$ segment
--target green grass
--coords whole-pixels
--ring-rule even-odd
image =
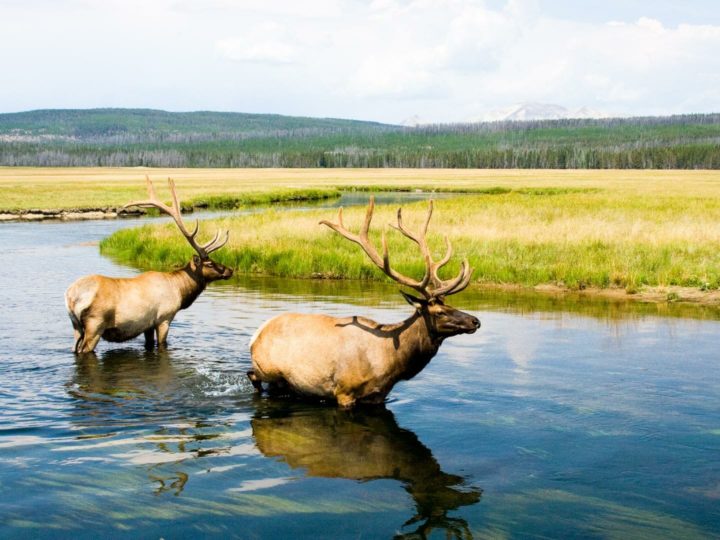
[[[119,205],[146,196],[143,176],[150,173],[160,198],[169,200],[165,178],[172,175],[183,203],[226,208],[241,204],[333,196],[340,190],[356,191],[415,190],[456,193],[454,197],[438,198],[429,237],[436,250],[441,251],[444,233],[452,240],[458,258],[466,255],[475,269],[474,280],[479,283],[530,286],[550,284],[579,289],[591,287],[626,289],[631,294],[647,286],[682,286],[710,292],[720,286],[720,171],[652,171],[365,169],[76,169],[0,168],[0,189],[4,194],[1,206],[67,208]],[[368,262],[361,250],[317,223],[322,219],[334,219],[333,211],[283,212],[270,210],[249,216],[241,216],[201,224],[201,236],[209,239],[217,227],[230,229],[230,243],[215,256],[239,272],[282,276],[387,279]],[[102,243],[102,252],[137,267],[167,269],[184,263],[192,253],[174,227],[160,225],[119,232]],[[423,270],[414,246],[391,229],[389,233],[392,261],[403,271],[420,276]],[[404,214],[408,222],[417,224],[425,215],[425,204],[408,205]],[[373,231],[394,219],[394,208],[378,208]],[[364,209],[350,207],[346,211],[347,226],[359,227]]]
[[[520,187],[496,186],[474,187],[470,186],[460,187],[446,186],[434,184],[398,185],[374,185],[346,187],[338,187],[344,191],[361,192],[396,192],[405,193],[418,192],[487,195],[502,195],[510,193],[517,193],[525,195],[536,196],[556,195],[572,193],[590,193],[596,191],[600,188],[584,187]]]
[[[656,193],[652,197],[632,195],[625,191],[594,188],[590,190],[512,190],[482,194],[466,194],[437,202],[429,237],[438,257],[442,254],[442,235],[451,237],[457,256],[448,267],[447,275],[457,271],[460,256],[467,256],[475,270],[474,279],[477,283],[531,286],[549,284],[573,289],[618,287],[632,293],[645,286],[677,286],[716,290],[720,285],[720,198]],[[336,219],[331,210],[296,213],[272,211],[202,223],[208,236],[216,227],[230,230],[231,242],[215,258],[241,272],[293,277],[316,277],[362,279],[385,279],[358,247],[317,223],[322,219]],[[118,232],[101,243],[102,252],[123,262],[144,268],[170,268],[184,262],[192,253],[172,226],[147,226]],[[388,234],[392,264],[405,273],[420,277],[424,270],[416,246],[391,229]],[[394,208],[378,207],[374,220],[375,240],[380,246],[378,231],[382,225],[394,221]],[[425,203],[409,204],[404,212],[405,221],[417,226],[425,214]],[[345,224],[356,231],[362,220],[363,208],[348,208],[345,212]]]
[[[322,200],[340,197],[340,191],[332,188],[300,188],[298,189],[276,189],[271,191],[216,195],[208,195],[195,197],[181,204],[183,210],[191,210],[197,208],[219,210],[227,210],[254,205],[267,205],[275,203],[281,203]]]

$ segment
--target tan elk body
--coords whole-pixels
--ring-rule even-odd
[[[426,265],[425,276],[419,281],[404,276],[391,268],[384,235],[382,258],[367,237],[374,207],[372,198],[361,233],[357,236],[343,227],[341,209],[338,224],[322,221],[346,238],[360,245],[373,262],[394,280],[421,293],[423,299],[401,293],[416,310],[407,320],[393,324],[382,324],[359,316],[338,318],[320,314],[284,314],[270,320],[260,327],[251,341],[252,369],[248,375],[257,390],[263,391],[262,383],[268,383],[271,389],[286,388],[301,395],[336,400],[341,407],[350,407],[358,402],[382,403],[397,381],[411,379],[424,368],[437,352],[444,339],[453,335],[473,332],[481,325],[477,318],[444,304],[444,297],[459,292],[469,284],[472,271],[465,260],[457,277],[443,282],[438,276],[438,269],[448,262],[453,252],[446,238],[447,253],[441,261],[433,262],[425,237],[432,212],[432,201],[421,235],[414,235],[403,226],[399,209],[397,229],[420,246]]]
[[[256,447],[266,457],[285,462],[291,469],[302,469],[303,475],[312,477],[353,479],[362,482],[381,479],[392,479],[400,482],[415,503],[416,515],[404,525],[418,524],[417,532],[393,538],[429,538],[432,530],[447,533],[436,537],[464,539],[471,537],[468,525],[463,519],[449,516],[450,512],[462,506],[478,503],[483,490],[466,484],[463,477],[444,472],[430,450],[418,438],[415,434],[400,427],[391,411],[381,407],[360,411],[347,411],[327,408],[313,409],[285,410],[273,407],[254,416],[250,422]]]
[[[194,240],[198,230],[197,222],[193,232],[188,232],[182,221],[174,183],[168,180],[173,200],[173,206],[168,206],[158,200],[149,178],[147,181],[150,199],[128,203],[125,207],[133,206],[154,207],[171,216],[182,233],[197,253],[183,268],[172,272],[146,272],[131,278],[116,278],[97,275],[91,275],[80,278],[67,289],[65,296],[67,309],[73,325],[75,337],[74,352],[79,353],[92,352],[101,338],[111,342],[122,342],[144,334],[146,344],[152,345],[156,334],[158,346],[165,346],[170,324],[179,310],[189,307],[211,281],[231,278],[233,270],[211,260],[209,255],[227,242],[228,233],[221,242],[219,231],[213,240],[201,246]]]

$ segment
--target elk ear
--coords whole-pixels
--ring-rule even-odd
[[[404,297],[407,302],[418,310],[420,310],[426,302],[423,300],[406,293],[404,291],[400,291],[400,294]]]

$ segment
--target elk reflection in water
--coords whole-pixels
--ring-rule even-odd
[[[76,357],[75,362],[76,369],[74,378],[68,386],[70,394],[84,402],[105,401],[118,399],[133,400],[143,396],[160,401],[160,396],[169,396],[176,387],[181,374],[171,360],[169,351],[142,351],[131,349],[112,349],[102,353],[100,359],[93,353]],[[96,409],[91,412],[96,414],[109,413],[113,409]]]
[[[365,408],[353,411],[324,407],[294,409],[289,405],[267,402],[258,408],[257,414],[251,421],[253,436],[258,449],[267,457],[277,458],[294,468],[303,468],[309,477],[342,478],[363,481],[386,479],[399,480],[414,502],[416,514],[405,523],[404,527],[420,523],[415,531],[398,537],[424,538],[434,529],[444,530],[449,537],[468,538],[471,534],[465,520],[448,516],[449,512],[464,506],[475,504],[480,500],[482,490],[468,485],[463,477],[444,472],[430,451],[413,432],[399,427],[392,412],[382,407]]]
[[[278,460],[310,477],[346,479],[363,482],[386,479],[398,481],[412,499],[404,526],[410,531],[404,537],[423,537],[438,529],[455,538],[471,537],[467,521],[450,513],[480,501],[481,490],[469,484],[463,477],[444,472],[430,450],[409,430],[399,427],[393,413],[381,406],[348,411],[294,400],[254,397],[248,385],[230,397],[209,397],[202,392],[196,365],[174,351],[151,351],[112,349],[98,357],[87,355],[75,357],[76,368],[67,390],[74,399],[73,425],[82,433],[82,443],[94,457],[102,457],[130,466],[141,475],[138,479],[153,494],[196,498],[202,490],[237,484],[238,475],[253,474],[252,468],[244,466],[259,458]]]
[[[76,399],[72,422],[84,432],[83,439],[103,439],[116,448],[129,447],[133,450],[111,455],[145,468],[156,495],[167,493],[178,495],[182,492],[190,476],[186,461],[230,452],[233,442],[223,441],[222,429],[229,426],[221,421],[205,421],[217,410],[202,400],[193,386],[193,370],[187,370],[167,351],[141,351],[130,349],[113,349],[103,353],[100,360],[93,354],[76,356],[74,377],[68,384],[68,393]]]

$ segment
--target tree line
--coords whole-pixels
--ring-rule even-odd
[[[252,129],[214,131],[194,118],[190,124],[175,123],[172,129],[149,128],[149,119],[138,129],[116,130],[121,123],[116,113],[106,124],[94,117],[91,130],[72,134],[73,124],[64,124],[65,134],[49,128],[47,122],[26,125],[20,129],[17,121],[4,131],[0,114],[0,166],[122,166],[187,167],[346,167],[471,168],[601,168],[720,169],[720,118],[718,114],[616,119],[580,119],[435,125],[414,128],[346,122],[312,124],[312,119],[283,123],[282,117],[272,117],[265,123],[254,117]]]
[[[31,151],[0,150],[0,166],[46,166],[50,167],[105,166],[196,167],[222,168],[251,167],[271,168],[275,167],[292,168],[296,167],[361,168],[534,168],[573,169],[720,169],[720,144],[704,144],[667,147],[625,148],[608,148],[598,149],[572,146],[518,149],[488,149],[453,151],[403,151],[364,150],[269,152],[205,152],[181,151],[172,149],[119,151],[95,149],[91,151],[75,152],[60,149]]]

